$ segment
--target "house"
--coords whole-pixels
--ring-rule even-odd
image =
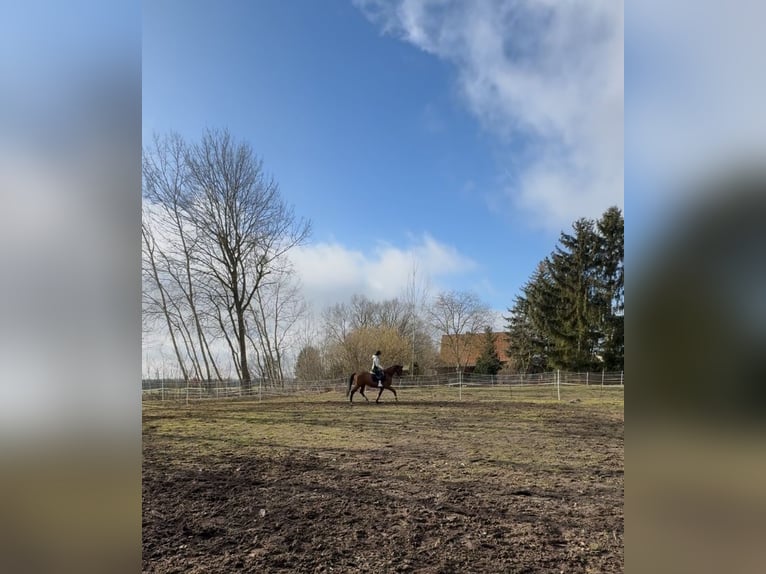
[[[459,335],[443,335],[441,339],[439,354],[441,365],[438,369],[439,372],[454,372],[458,364],[458,359],[464,373],[471,373],[474,369],[478,358],[481,354],[485,345],[486,333],[471,333]],[[507,351],[508,343],[508,335],[504,332],[494,332],[495,350],[502,364],[506,365],[509,359]]]

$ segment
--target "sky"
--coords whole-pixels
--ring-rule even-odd
[[[316,311],[360,293],[376,301],[401,295],[414,269],[433,294],[442,290],[471,290],[499,314],[505,313],[539,261],[553,250],[561,233],[580,217],[598,218],[611,205],[623,206],[623,9],[620,1],[570,2],[483,0],[474,2],[424,1],[331,0],[322,2],[160,0],[143,4],[142,105],[143,140],[174,131],[193,141],[207,128],[228,128],[235,137],[248,141],[298,216],[312,220],[311,239],[291,255],[305,295]]]

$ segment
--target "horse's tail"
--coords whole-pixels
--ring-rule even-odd
[[[355,373],[352,373],[350,376],[348,384],[347,395],[347,396],[350,394],[353,380],[355,375]]]

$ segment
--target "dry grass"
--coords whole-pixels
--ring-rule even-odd
[[[388,392],[382,404],[355,402],[353,406],[338,392],[263,401],[234,400],[184,403],[144,403],[145,571],[158,572],[201,569],[218,570],[324,572],[329,563],[335,572],[380,571],[518,571],[619,572],[623,569],[622,536],[624,410],[622,391],[567,387],[565,401],[537,395],[510,401],[507,389],[463,389],[461,402],[454,389],[402,389],[398,404]],[[377,548],[361,549],[355,545],[361,530],[386,528],[392,537]],[[258,541],[245,557],[235,558],[232,553],[242,540]],[[269,522],[249,517],[253,507],[268,509]],[[197,544],[196,555],[183,557],[173,548]]]

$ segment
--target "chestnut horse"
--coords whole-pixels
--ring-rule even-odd
[[[400,365],[394,365],[384,369],[383,387],[379,387],[370,372],[365,371],[352,373],[349,379],[348,389],[347,394],[351,403],[353,400],[353,395],[358,390],[365,400],[369,400],[364,393],[365,386],[373,388],[378,388],[379,392],[375,402],[378,403],[383,390],[387,389],[394,393],[397,403],[398,399],[395,389],[391,387],[393,380],[393,376],[401,376],[404,368]]]

